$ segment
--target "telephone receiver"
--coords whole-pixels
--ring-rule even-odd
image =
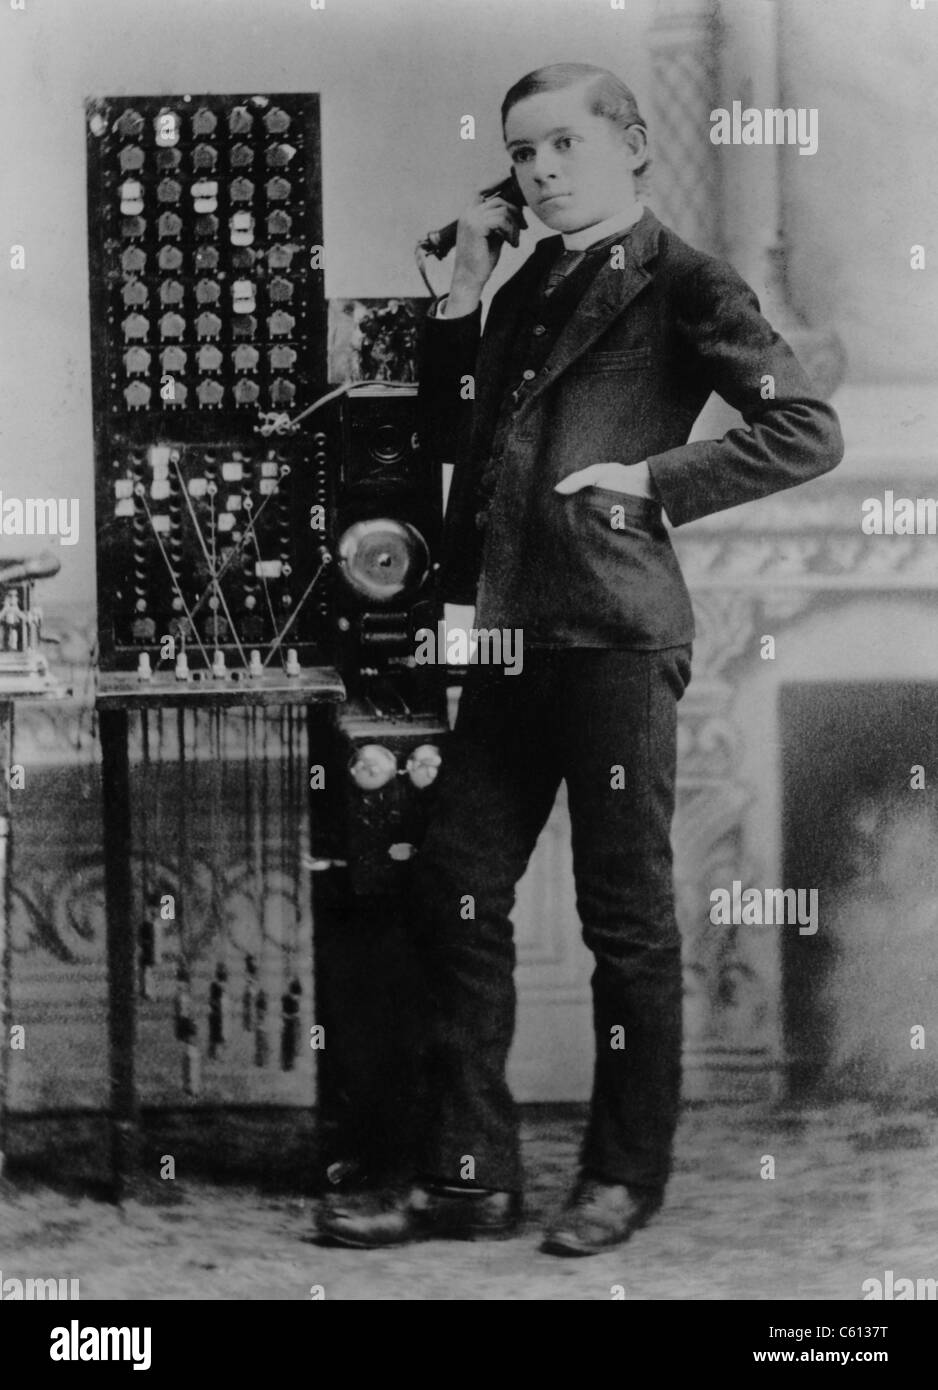
[[[442,260],[456,244],[458,222],[455,220],[438,230],[429,232],[418,244],[421,251]],[[499,183],[482,191],[482,198],[501,197],[520,210],[526,206],[525,199],[513,171]]]

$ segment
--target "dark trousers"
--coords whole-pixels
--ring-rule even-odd
[[[679,1103],[682,1029],[681,944],[674,911],[670,831],[675,799],[676,707],[690,678],[691,647],[687,645],[654,652],[588,649],[527,651],[518,676],[492,665],[471,667],[440,779],[436,812],[414,867],[416,921],[427,980],[427,1108],[419,1157],[423,1174],[458,1183],[470,1171],[482,1187],[518,1191],[522,1186],[518,1114],[506,1082],[506,1063],[515,1028],[514,943],[510,917],[517,885],[551,811],[561,779],[567,783],[577,904],[585,942],[596,958],[592,980],[596,1054],[590,1118],[582,1152],[583,1167],[601,1178],[659,1191],[667,1180]]]

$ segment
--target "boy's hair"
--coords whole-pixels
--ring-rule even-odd
[[[624,131],[633,126],[641,126],[647,132],[647,125],[639,110],[636,99],[630,88],[609,70],[587,63],[558,63],[539,68],[524,76],[509,89],[502,103],[501,114],[503,133],[508,114],[514,105],[535,94],[566,89],[572,86],[588,83],[585,95],[587,107],[591,114],[608,119]],[[643,181],[651,164],[651,157],[647,155],[644,163],[633,173],[637,181]]]

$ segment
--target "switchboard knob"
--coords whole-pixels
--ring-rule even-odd
[[[116,121],[115,126],[119,134],[126,137],[134,137],[140,134],[144,125],[143,116],[137,111],[128,107]]]
[[[194,135],[198,137],[211,135],[217,127],[217,117],[209,108],[201,107],[192,116],[192,130]]]
[[[294,288],[290,281],[281,276],[277,276],[272,279],[269,286],[269,295],[271,302],[282,303],[287,302],[293,298]]]
[[[123,302],[126,307],[138,307],[147,303],[149,291],[145,283],[139,280],[133,280],[128,282],[123,286],[122,293]]]
[[[124,395],[127,408],[133,410],[140,409],[148,404],[151,396],[151,391],[149,387],[140,381],[134,381],[124,389]]]
[[[155,138],[157,146],[164,147],[171,147],[178,144],[180,136],[180,123],[178,114],[165,108],[154,119]]]
[[[180,338],[185,334],[185,319],[176,312],[168,312],[162,316],[159,323],[161,339]]]
[[[282,143],[268,147],[266,154],[266,162],[269,168],[283,168],[287,166],[296,154],[296,148],[286,143]]]
[[[233,134],[246,134],[253,128],[253,116],[243,105],[234,107],[229,114],[228,119],[229,131]]]
[[[256,370],[259,358],[258,349],[248,344],[240,344],[234,352],[234,364],[236,372],[252,372]]]
[[[204,380],[196,390],[201,406],[216,406],[220,404],[224,395],[224,388],[219,382],[212,380]]]
[[[250,246],[254,240],[254,229],[255,223],[253,215],[245,210],[239,210],[232,215],[229,220],[231,243],[236,246]]]
[[[238,314],[248,314],[253,312],[256,307],[256,297],[255,286],[251,281],[243,280],[236,280],[232,286],[232,307],[234,312]]]
[[[182,229],[182,221],[178,214],[166,210],[158,219],[158,236],[162,239],[179,237]]]
[[[144,374],[148,371],[151,360],[150,354],[145,348],[137,346],[129,349],[124,356],[125,369],[128,375],[135,375]]]
[[[219,222],[217,217],[213,214],[209,213],[198,216],[195,223],[195,235],[200,238],[209,239],[217,236]]]
[[[142,339],[147,336],[149,329],[149,322],[147,318],[139,314],[134,313],[127,316],[123,322],[122,326],[124,334],[126,340]]]
[[[269,134],[274,135],[281,135],[287,132],[291,123],[291,117],[286,111],[278,107],[272,107],[264,117],[264,124]]]
[[[120,186],[120,211],[126,215],[133,216],[142,213],[144,205],[142,184],[137,180],[128,179]]]
[[[231,203],[250,202],[254,195],[255,190],[253,182],[245,177],[241,176],[232,181],[229,188],[229,198]]]
[[[234,396],[238,405],[249,405],[255,403],[259,397],[259,388],[256,383],[248,379],[242,378],[235,385],[233,389]],[[251,500],[246,498],[246,505]]]
[[[198,356],[198,362],[199,370],[205,372],[213,372],[220,369],[223,359],[223,355],[217,347],[211,344],[206,344],[199,349]]]
[[[161,203],[175,204],[179,201],[182,190],[182,184],[177,180],[170,177],[164,177],[157,186],[157,200]]]
[[[213,212],[217,209],[218,182],[213,180],[201,180],[193,183],[190,190],[195,211],[200,214]]]
[[[181,250],[175,246],[164,246],[160,251],[158,259],[158,264],[160,269],[165,271],[172,272],[178,270],[182,266],[183,260],[183,255]]]
[[[165,348],[161,354],[161,363],[164,373],[178,373],[184,371],[187,360],[187,354],[181,347],[172,346]]]
[[[270,391],[272,404],[279,405],[291,404],[295,396],[296,389],[293,383],[283,378],[278,378],[271,384]]]
[[[169,279],[162,284],[160,288],[160,296],[162,305],[168,305],[180,303],[184,295],[184,287],[181,282],[173,279]]]
[[[288,200],[293,189],[290,181],[278,175],[270,179],[265,186],[266,197],[269,202],[276,202]]]
[[[283,344],[278,344],[271,350],[269,358],[271,368],[276,371],[291,370],[296,362],[297,354],[293,348]]]
[[[267,217],[267,230],[270,235],[284,235],[288,234],[292,226],[292,220],[289,214],[281,209],[276,209]]]
[[[295,327],[295,318],[283,310],[277,310],[267,319],[269,336],[273,337],[290,335]]]
[[[215,314],[210,312],[206,312],[199,315],[196,321],[196,333],[200,339],[217,337],[221,331],[222,325],[221,319]]]
[[[193,150],[192,159],[194,169],[211,171],[215,168],[218,157],[218,152],[214,147],[204,144],[200,144]]]
[[[221,288],[217,281],[206,279],[202,279],[197,282],[195,289],[196,299],[199,304],[212,304],[217,302],[220,296]]]
[[[131,145],[123,147],[118,156],[122,172],[133,172],[138,171],[143,167],[145,156],[144,150],[140,146]]]

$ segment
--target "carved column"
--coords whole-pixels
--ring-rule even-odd
[[[681,705],[679,795],[674,837],[678,911],[685,947],[686,1092],[691,1098],[738,1093],[745,1073],[753,1091],[768,1095],[777,1089],[782,1063],[780,976],[776,939],[709,923],[709,893],[736,880],[760,884],[765,870],[746,831],[747,812],[761,793],[740,780],[741,736],[732,719],[732,680],[755,647],[769,605],[777,622],[794,617],[810,600],[806,570],[819,551],[819,538],[801,531],[771,535],[767,503],[759,508],[758,536],[733,517],[715,529],[699,524],[675,538],[679,555],[690,549],[690,580],[698,626],[693,680]],[[660,0],[648,37],[654,85],[651,131],[655,159],[654,200],[662,219],[693,246],[728,258],[757,290],[767,316],[789,340],[819,392],[827,396],[843,378],[844,352],[833,331],[810,328],[791,302],[785,229],[786,178],[791,176],[792,147],[716,147],[710,142],[711,111],[738,102],[765,110],[790,105],[779,66],[777,0]],[[704,432],[717,435],[734,423],[728,408],[709,412]]]
[[[717,255],[722,251],[719,174],[716,150],[709,140],[710,114],[715,105],[720,35],[718,0],[659,0],[656,16],[647,34],[653,78],[653,109],[649,116],[653,167],[653,201],[661,219],[690,244]]]
[[[11,1013],[11,977],[12,955],[10,943],[10,840],[11,826],[8,769],[12,761],[14,707],[12,700],[0,700],[0,1181],[3,1177],[6,1148],[6,1119],[8,1088]]]
[[[674,831],[676,905],[684,946],[685,1025],[685,1094],[689,1100],[739,1095],[743,1091],[763,1095],[773,1092],[779,1056],[778,1022],[780,1000],[772,996],[773,967],[757,958],[766,946],[736,927],[714,927],[709,918],[711,889],[729,887],[733,880],[760,881],[760,866],[753,861],[745,837],[745,818],[756,793],[737,774],[741,758],[740,731],[732,719],[730,668],[752,650],[758,605],[749,594],[731,589],[720,592],[705,592],[694,598],[697,627],[693,678],[680,707],[678,800]]]
[[[771,145],[760,147],[718,147],[722,196],[722,240],[726,256],[758,293],[764,313],[788,341],[820,394],[827,398],[843,381],[846,361],[842,344],[833,329],[809,326],[792,302],[788,271],[788,241],[786,235],[786,207],[791,171],[802,159],[794,146]],[[794,106],[781,69],[779,35],[780,14],[778,0],[721,0],[721,44],[714,106],[731,110],[733,101],[764,111]]]

